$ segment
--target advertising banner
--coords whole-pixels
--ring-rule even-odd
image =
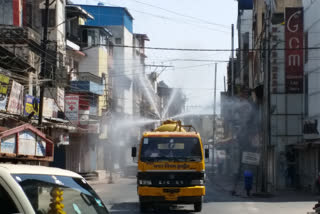
[[[304,32],[303,34],[304,29],[303,24],[303,8],[286,8],[285,13],[285,73],[286,73],[285,77],[286,83],[286,93],[291,94],[299,94],[303,93],[303,68],[304,64],[303,62],[304,42],[303,38]]]
[[[23,86],[15,81],[12,81],[12,85],[10,94],[8,104],[7,110],[9,113],[22,115],[23,113],[23,100],[24,96],[23,92],[24,90]]]
[[[8,95],[8,90],[10,78],[4,75],[0,74],[0,110],[6,110],[6,107]]]

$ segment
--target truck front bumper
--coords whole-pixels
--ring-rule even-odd
[[[163,187],[138,187],[138,194],[140,198],[140,202],[153,202],[162,203],[160,202],[168,203],[172,203],[191,204],[202,201],[202,198],[205,194],[205,187],[203,186],[195,186],[193,187],[167,187],[169,188]]]

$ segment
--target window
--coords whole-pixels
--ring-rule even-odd
[[[94,191],[87,183],[84,179],[78,178],[69,177],[61,176],[39,175],[25,174],[13,174],[13,176],[16,181],[22,188],[36,213],[50,213],[52,202],[58,198],[60,206],[63,205],[63,210],[67,213],[78,213],[103,214],[107,214],[109,213],[102,201],[99,197]]]
[[[113,56],[114,45],[111,43],[109,43],[109,45],[108,52],[109,56]]]
[[[19,212],[17,208],[12,199],[8,193],[2,186],[0,183],[0,201],[1,213],[17,213]]]
[[[115,41],[116,44],[121,44],[122,42],[121,38],[116,38]]]
[[[162,160],[168,160],[181,161],[194,160],[199,161],[202,159],[201,146],[199,141],[197,138],[175,137],[169,138],[171,137],[154,137],[150,138],[143,138],[143,144],[141,150],[141,161],[153,161],[161,159]]]

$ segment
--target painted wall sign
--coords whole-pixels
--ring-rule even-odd
[[[285,48],[286,46],[285,53],[285,67],[286,73],[285,77],[286,81],[286,93],[291,94],[298,94],[303,93],[303,54],[304,50],[303,49],[304,45],[303,36],[304,35],[303,30],[304,30],[303,23],[303,8],[286,8],[285,13]]]
[[[12,81],[12,85],[10,94],[8,104],[7,110],[8,112],[13,114],[17,114],[21,115],[23,112],[23,100],[24,96],[23,92],[24,90],[23,86],[15,81]]]
[[[10,78],[4,75],[0,74],[0,110],[6,110],[6,107],[8,95],[8,91]]]

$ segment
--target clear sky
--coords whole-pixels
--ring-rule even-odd
[[[151,40],[146,45],[152,47],[195,48],[214,49],[231,49],[231,23],[236,25],[237,13],[237,1],[233,0],[127,0],[73,0],[74,3],[83,4],[96,4],[101,1],[104,5],[127,7],[134,18],[134,33],[144,33],[148,35]],[[156,64],[173,65],[175,68],[167,70],[161,74],[160,79],[165,81],[171,87],[183,88],[188,98],[188,105],[197,106],[205,106],[212,105],[213,101],[214,75],[214,65],[212,61],[185,61],[191,59],[200,60],[228,60],[231,54],[230,52],[190,52],[147,50],[148,60],[148,64]],[[218,63],[217,88],[217,103],[220,99],[219,93],[224,89],[224,84],[223,79],[226,74],[227,63]],[[211,112],[210,108],[206,108]],[[235,41],[237,45],[237,39]]]

